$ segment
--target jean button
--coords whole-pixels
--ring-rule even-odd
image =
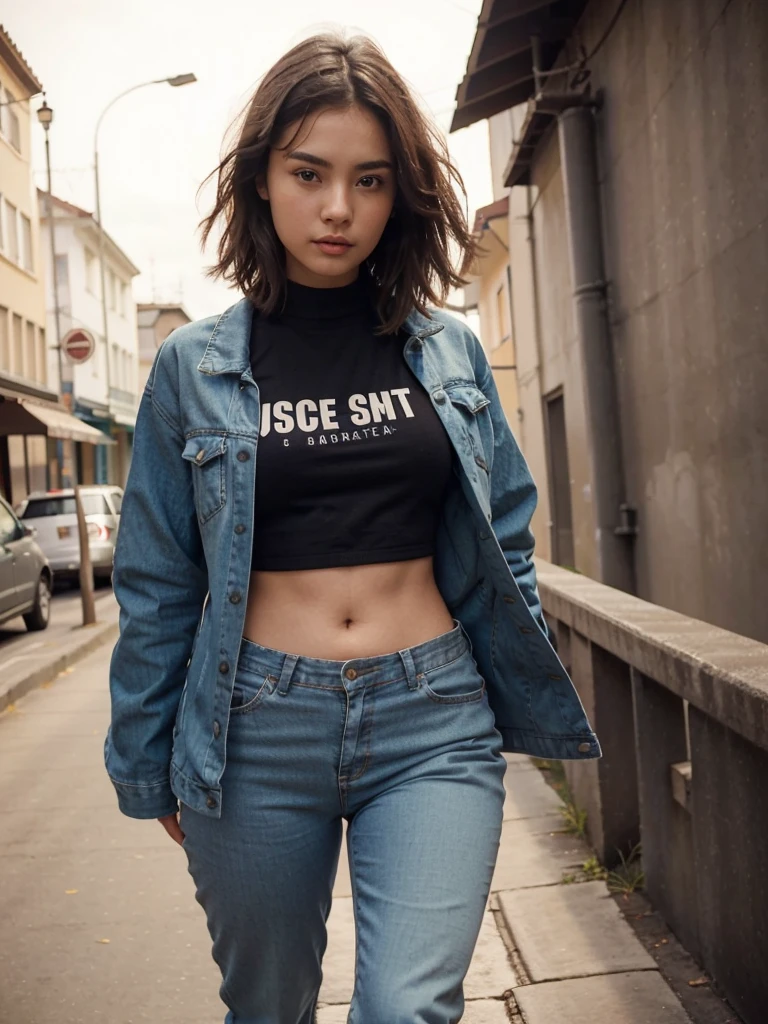
[[[241,596],[240,592],[235,591],[229,595],[229,599],[230,603],[235,604],[239,604],[241,600]]]
[[[348,668],[345,673],[346,678],[350,680],[356,680],[358,673],[354,668]]]
[[[201,463],[205,455],[205,449],[200,449],[195,456],[195,460],[198,464]]]
[[[209,795],[206,800],[206,806],[211,809],[213,809],[217,806],[217,802],[215,798],[211,795]]]
[[[228,661],[222,661],[219,666],[219,672],[222,674],[227,674],[230,667]]]
[[[438,390],[434,395],[434,401],[440,404],[444,403],[446,399],[446,395],[444,391]]]
[[[244,533],[246,529],[245,524],[237,524],[234,529],[234,533],[239,535]]]
[[[216,740],[220,737],[221,731],[220,723],[218,721],[214,721],[213,726],[213,735]]]
[[[250,457],[249,451],[242,450],[237,453],[237,457],[238,461],[243,462],[248,461]]]
[[[578,751],[581,753],[586,753],[590,751],[591,747],[590,743],[585,742],[578,745]]]

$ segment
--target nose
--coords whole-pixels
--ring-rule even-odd
[[[347,188],[343,183],[339,183],[327,191],[322,216],[325,223],[343,223],[351,220],[351,199]]]

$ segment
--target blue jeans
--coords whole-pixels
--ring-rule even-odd
[[[348,822],[348,848],[357,938],[356,972],[349,1024],[451,1024],[461,1019],[464,1007],[463,987],[487,901],[501,833],[505,765],[492,711],[463,627],[456,621],[454,629],[417,646],[381,656],[334,661],[291,655],[242,639],[230,717],[220,820],[181,807],[184,847],[213,940],[213,955],[223,974],[221,997],[230,1010],[224,1024],[312,1024],[315,1016],[332,891],[340,849],[343,816]]]

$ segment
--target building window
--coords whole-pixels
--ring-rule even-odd
[[[3,225],[4,219],[3,212],[4,202],[2,194],[0,192],[0,251],[5,251],[5,234]],[[0,91],[0,97],[2,94]]]
[[[19,376],[23,376],[23,321],[21,316],[17,314],[12,314],[12,349],[11,372]]]
[[[2,116],[0,119],[0,127],[4,136],[20,154],[21,150],[20,124],[17,111],[13,108],[16,99],[10,91],[6,89],[4,98],[6,104],[2,108]],[[0,98],[2,94],[0,91]]]
[[[38,380],[42,385],[47,385],[48,375],[48,355],[46,345],[46,334],[44,328],[39,328],[38,333],[38,357],[37,361],[38,373]]]
[[[120,284],[121,297],[120,304],[121,313],[124,318],[127,318],[128,314],[128,287],[125,282],[121,281]]]
[[[119,380],[118,376],[119,372],[119,352],[117,344],[112,344],[112,374],[110,382],[111,389],[119,387]]]
[[[97,288],[96,284],[97,278],[98,263],[97,258],[93,252],[86,247],[84,250],[85,266],[86,290],[91,294],[97,296]]]
[[[7,238],[7,256],[14,262],[18,264],[20,260],[19,241],[17,208],[6,200],[5,203],[5,218]]]
[[[36,335],[36,325],[32,322],[26,321],[26,336],[25,341],[26,357],[26,370],[25,375],[34,380],[38,380],[38,369],[36,361],[37,356]]]
[[[497,326],[495,347],[509,339],[509,310],[503,283],[498,289],[496,293],[496,318]]]
[[[117,309],[117,300],[116,296],[117,290],[117,283],[115,275],[111,269],[108,273],[109,295],[109,304],[111,310],[116,311]]]
[[[32,228],[30,218],[21,213],[21,261],[24,268],[32,273],[34,269],[32,243]]]
[[[10,370],[10,355],[9,332],[9,312],[6,307],[0,306],[0,370]]]

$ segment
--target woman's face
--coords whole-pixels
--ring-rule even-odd
[[[301,133],[289,149],[282,148],[295,133],[297,125],[289,125],[277,146],[271,149],[265,182],[257,184],[258,195],[269,201],[275,230],[285,249],[287,277],[292,281],[313,287],[339,287],[352,283],[357,277],[359,267],[376,247],[392,211],[396,190],[393,160],[386,134],[376,117],[365,108],[355,105],[347,109],[328,108],[308,118]],[[334,237],[344,240],[344,244],[323,243],[323,239]]]

